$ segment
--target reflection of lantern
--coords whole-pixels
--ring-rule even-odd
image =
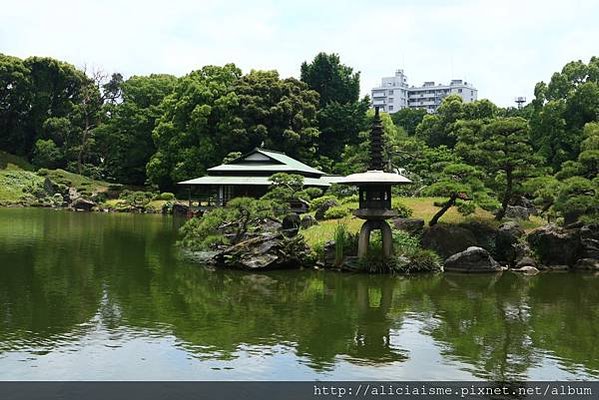
[[[385,219],[395,217],[396,213],[392,211],[391,198],[391,189],[392,185],[412,183],[409,179],[399,174],[383,172],[383,130],[378,108],[376,109],[370,137],[371,141],[371,161],[368,171],[347,176],[339,183],[359,186],[359,209],[354,212],[357,217],[366,220],[361,229],[358,248],[358,257],[366,256],[371,230],[380,229],[382,234],[384,257],[390,257],[392,252],[392,237],[391,230]]]

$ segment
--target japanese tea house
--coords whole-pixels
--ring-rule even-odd
[[[250,152],[228,163],[222,164],[208,169],[206,176],[179,182],[178,184],[187,186],[191,188],[198,188],[203,198],[207,199],[213,205],[221,206],[227,203],[232,198],[244,196],[258,198],[264,195],[271,184],[270,175],[281,172],[291,174],[298,174],[304,176],[304,187],[310,187],[327,188],[340,177],[329,176],[317,169],[313,168],[294,159],[281,152],[259,148],[256,148]]]

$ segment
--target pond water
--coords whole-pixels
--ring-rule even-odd
[[[182,256],[175,246],[179,221],[158,215],[91,214],[32,209],[0,209],[0,380],[256,380],[371,379],[399,380],[422,379],[599,379],[599,276],[590,274],[556,273],[526,277],[507,272],[501,275],[431,275],[412,277],[373,276],[316,271],[279,271],[266,274],[252,274],[236,271],[209,271]]]

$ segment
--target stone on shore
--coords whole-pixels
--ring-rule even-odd
[[[258,270],[266,270],[290,268],[299,268],[308,265],[308,260],[310,260],[310,250],[301,236],[290,238],[285,237],[282,233],[267,233],[250,238],[227,248],[217,253],[212,261],[218,266],[223,267],[255,271]]]
[[[89,212],[90,211],[95,207],[98,205],[94,202],[86,199],[82,197],[78,197],[68,206],[74,210],[81,211],[85,211]]]
[[[407,218],[397,218],[392,220],[393,226],[397,229],[404,231],[412,235],[418,235],[422,233],[424,228],[425,223],[423,219]]]
[[[538,255],[539,260],[541,264],[554,266],[555,265],[574,265],[577,259],[580,245],[579,238],[576,230],[569,230],[551,225],[539,228],[529,234],[527,239],[534,253]]]
[[[502,271],[502,268],[499,263],[492,258],[488,251],[480,247],[472,246],[463,251],[453,255],[446,259],[444,265],[444,270],[447,272],[464,272],[473,273],[496,272]]]

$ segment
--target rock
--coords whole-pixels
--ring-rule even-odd
[[[537,268],[537,263],[533,258],[526,256],[525,256],[517,262],[516,267],[519,268],[530,266]]]
[[[392,222],[395,228],[406,232],[412,235],[418,235],[422,233],[424,228],[424,220],[420,219],[408,218],[397,218],[392,220]]]
[[[579,259],[575,265],[574,264],[574,269],[579,270],[586,270],[599,271],[599,259],[595,258],[582,258],[584,259]]]
[[[187,216],[189,213],[189,207],[187,204],[181,203],[174,203],[172,206],[172,214],[174,215],[183,216]]]
[[[496,230],[488,225],[479,223],[456,224],[438,224],[423,231],[421,243],[424,248],[431,249],[444,258],[465,250],[469,247],[474,246],[485,248],[489,251],[494,251],[495,243]]]
[[[538,273],[539,273],[539,271],[536,267],[528,265],[529,266],[524,266],[519,268],[511,269],[511,271],[516,272],[524,273],[526,275],[534,275]]]
[[[78,192],[76,188],[72,187],[69,187],[68,190],[68,199],[69,203],[71,203],[75,201],[77,199],[81,197],[80,193]]]
[[[330,199],[323,202],[318,208],[315,213],[315,219],[319,221],[325,219],[325,214],[328,209],[335,206],[338,206],[338,202],[334,199]]]
[[[495,255],[498,260],[507,262],[508,264],[513,265],[517,259],[523,256],[523,247],[519,245],[521,237],[524,235],[524,231],[516,221],[508,221],[499,226],[495,240]]]
[[[579,232],[580,242],[581,246],[580,253],[580,258],[589,258],[599,260],[599,224],[592,224],[588,225],[582,226]]]
[[[45,177],[43,184],[44,190],[49,196],[53,196],[57,191],[53,182],[47,177]]]
[[[69,207],[75,210],[80,211],[85,211],[89,212],[90,211],[95,207],[98,205],[94,202],[81,197],[79,197],[72,202]]]
[[[305,214],[301,220],[300,225],[302,229],[306,229],[312,226],[317,225],[318,225],[318,221],[311,215],[309,214]]]
[[[282,233],[269,233],[250,238],[234,245],[228,247],[221,251],[212,259],[217,266],[248,270],[263,270],[289,268],[298,268],[309,265],[310,255],[310,250],[300,235],[293,238],[286,238]]]
[[[515,206],[509,205],[506,210],[505,218],[506,217],[507,218],[519,220],[529,220],[530,212],[531,211],[527,208],[522,206],[517,205]]]
[[[523,196],[517,196],[510,204],[510,205],[515,206],[519,206],[523,207],[527,209],[529,215],[537,215],[538,213],[536,208],[531,200]]]
[[[453,255],[444,261],[444,271],[455,272],[498,272],[502,270],[500,264],[492,258],[488,251],[480,247],[472,246],[463,251]]]
[[[541,264],[548,265],[572,265],[576,262],[580,246],[580,243],[577,231],[573,230],[568,230],[549,225],[537,229],[528,235],[527,239],[533,251],[538,257]]]
[[[292,213],[287,215],[283,218],[282,225],[281,229],[283,234],[287,237],[293,237],[297,235],[299,231],[301,222],[299,215],[295,213]]]

